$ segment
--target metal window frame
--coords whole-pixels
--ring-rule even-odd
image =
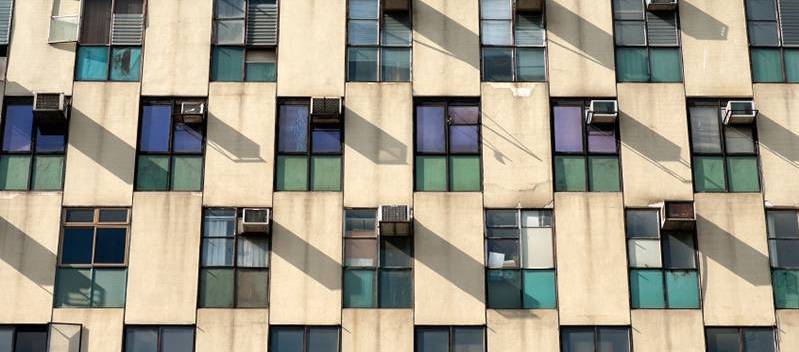
[[[313,329],[336,329],[338,333],[338,342],[336,347],[338,352],[341,352],[342,337],[341,333],[342,329],[341,325],[269,325],[268,329],[269,341],[267,348],[267,352],[281,352],[272,349],[272,341],[274,340],[272,336],[274,330],[288,330],[301,331],[303,335],[301,352],[308,352],[308,346],[310,331]]]
[[[448,336],[448,352],[456,352],[454,348],[455,329],[464,329],[481,330],[482,334],[483,352],[488,351],[488,343],[486,325],[415,325],[413,334],[414,344],[414,352],[427,352],[418,350],[416,342],[419,331],[432,331],[447,332]]]
[[[744,9],[746,21],[746,28],[749,47],[750,69],[752,73],[752,79],[753,83],[799,83],[799,81],[788,81],[786,65],[785,64],[785,53],[786,49],[799,51],[799,48],[795,46],[784,46],[782,22],[782,11],[779,0],[769,0],[774,2],[775,10],[775,20],[753,20],[749,18],[750,14],[745,3],[751,0],[745,0]],[[781,74],[781,80],[777,81],[754,81],[754,62],[752,59],[752,50],[763,49],[778,50],[779,54]],[[774,23],[777,30],[777,45],[756,45],[752,44],[751,34],[749,32],[749,23]]]
[[[142,15],[145,20],[145,25],[142,29],[142,45],[138,46],[132,45],[115,45],[112,43],[113,33],[113,23],[116,12],[116,2],[119,0],[107,0],[111,2],[111,12],[108,38],[108,42],[104,44],[81,44],[81,40],[83,27],[84,12],[86,9],[82,0],[79,11],[80,15],[79,18],[78,39],[76,45],[76,53],[83,47],[105,47],[108,59],[106,67],[105,79],[77,80],[77,65],[79,64],[77,54],[75,58],[75,68],[73,71],[73,80],[77,82],[141,82],[142,66],[144,54],[145,31],[147,14],[148,0],[142,0]],[[135,48],[140,48],[140,62],[138,66],[139,77],[138,81],[111,80],[112,63],[113,57],[113,49],[132,49]]]
[[[364,82],[381,83],[383,82],[396,83],[413,82],[413,27],[413,1],[408,0],[408,8],[407,13],[410,36],[408,45],[389,45],[385,44],[383,38],[386,13],[393,13],[401,11],[395,11],[385,10],[384,6],[386,0],[374,0],[377,4],[377,19],[368,19],[350,18],[350,12],[349,1],[347,1],[346,8],[345,40],[346,44],[345,57],[345,82]],[[407,81],[388,81],[383,77],[382,66],[383,53],[384,49],[407,49],[409,52],[409,69]],[[376,80],[358,80],[350,78],[350,72],[349,65],[350,61],[349,52],[351,48],[354,49],[375,49],[377,53],[376,62]],[[352,21],[377,21],[377,44],[350,44],[349,39],[349,23]]]
[[[195,348],[197,336],[197,330],[196,325],[165,324],[161,325],[135,324],[125,324],[123,328],[122,348],[124,352],[130,352],[126,350],[128,335],[128,329],[140,329],[142,330],[147,329],[156,332],[156,352],[170,352],[161,350],[161,344],[164,328],[178,328],[191,329],[193,337],[193,341],[191,347],[191,351],[195,351]]]
[[[590,330],[593,334],[593,352],[599,352],[600,333],[602,329],[626,329],[628,340],[628,351],[633,352],[634,350],[633,335],[631,325],[561,325],[559,328],[559,343],[563,346],[564,338],[564,330],[582,330],[586,331]]]
[[[244,18],[228,18],[218,17],[217,12],[218,0],[213,0],[213,6],[211,40],[211,49],[212,55],[209,61],[209,78],[214,65],[213,56],[213,52],[218,48],[237,48],[243,50],[243,60],[241,76],[241,80],[208,80],[211,82],[260,82],[258,81],[247,81],[247,54],[249,50],[260,51],[272,51],[275,55],[275,81],[268,82],[277,82],[277,66],[279,45],[247,45],[249,6],[250,0],[242,0],[244,3]],[[216,23],[220,20],[244,20],[243,43],[239,45],[235,44],[216,44]],[[278,10],[277,25],[277,35],[279,39],[280,7],[280,0],[275,0],[276,6]]]
[[[517,0],[505,0],[511,2],[511,20],[484,19],[480,6],[478,6],[479,18],[480,54],[480,64],[481,82],[506,82],[498,80],[489,80],[485,78],[485,70],[484,59],[485,61],[484,49],[511,49],[511,82],[547,82],[549,77],[548,71],[549,65],[547,51],[547,40],[546,21],[547,19],[545,5],[540,12],[530,11],[521,11],[517,9]],[[520,80],[518,77],[518,53],[519,49],[543,49],[544,53],[544,76],[543,80]],[[540,15],[543,38],[542,45],[521,45],[517,43],[516,34],[518,20],[518,16],[531,15]],[[507,21],[511,22],[511,45],[501,45],[483,44],[482,40],[483,30],[482,22],[485,21]]]
[[[708,330],[715,330],[719,329],[736,330],[738,341],[738,348],[739,352],[755,352],[745,350],[744,332],[748,330],[761,330],[763,331],[768,330],[772,333],[774,346],[773,351],[779,351],[778,337],[777,334],[776,327],[772,326],[722,326],[710,325],[704,327],[705,339],[706,348],[708,352],[717,352],[710,350],[709,342]]]
[[[799,243],[799,237],[793,238],[780,238],[775,235],[777,234],[769,233],[768,226],[766,227],[767,233],[767,237],[769,253],[771,253],[772,248],[771,244],[773,240],[774,245],[773,249],[779,248],[781,242],[788,242]],[[793,213],[794,217],[799,221],[799,210],[791,208],[766,208],[766,220],[768,224],[769,213],[774,212],[789,212]],[[776,270],[795,271],[799,271],[799,266],[796,267],[782,266],[777,262],[775,267],[773,260],[769,260],[772,271]]]

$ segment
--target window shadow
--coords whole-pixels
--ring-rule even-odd
[[[52,289],[45,286],[54,286],[56,261],[56,254],[44,246],[4,218],[0,217],[0,261],[2,261],[50,294],[53,294]]]
[[[407,165],[408,146],[395,138],[367,120],[359,114],[347,108],[345,112],[345,119],[346,131],[351,133],[354,132],[358,134],[344,139],[344,143],[377,165]]]
[[[764,113],[760,112],[757,117],[757,126],[760,137],[758,142],[761,147],[771,152],[788,164],[799,170],[799,135],[784,127]]]
[[[471,66],[479,70],[480,69],[479,38],[479,34],[474,32],[460,24],[445,14],[427,4],[424,0],[417,0],[413,2],[413,30],[427,39],[437,44],[440,48],[434,47],[419,41],[414,37],[414,44],[422,45],[445,55],[450,56]],[[448,9],[457,10],[457,6],[450,6]],[[419,23],[426,23],[420,27]],[[475,46],[469,45],[473,43]]]
[[[681,32],[693,38],[700,40],[713,40],[715,41],[726,40],[728,36],[729,26],[713,17],[713,16],[691,4],[690,0],[684,0],[679,2],[680,22]],[[729,6],[722,1],[715,4],[716,7]],[[685,19],[690,19],[687,23],[693,23],[693,26],[686,26]]]
[[[482,138],[483,146],[492,151],[495,159],[503,165],[506,161],[513,162],[510,158],[497,147],[492,141],[494,139],[499,139],[503,140],[524,153],[534,158],[538,161],[543,161],[543,159],[536,155],[525,143],[514,136],[512,132],[508,130],[490,116],[484,112],[481,112],[483,133]]]
[[[598,27],[584,18],[554,1],[547,1],[546,5],[547,31],[553,33],[566,42],[562,43],[551,37],[547,37],[547,46],[555,45],[585,58],[590,61],[615,71],[614,42],[612,34]],[[576,48],[580,48],[581,52],[570,48],[566,44]]]
[[[69,129],[67,140],[69,145],[75,148],[128,185],[133,185],[136,148],[90,118],[80,110],[73,107],[70,114]],[[80,128],[82,133],[79,139],[75,132],[75,128]]]
[[[276,222],[273,223],[272,248],[272,255],[278,256],[316,281],[320,283],[330,290],[341,290],[342,272],[342,264],[321,251],[293,232]],[[320,234],[313,234],[316,236],[323,236]]]
[[[252,162],[256,163],[265,161],[261,156],[261,148],[259,144],[241,133],[235,128],[229,125],[212,113],[208,113],[207,136],[207,147],[215,150],[229,159],[237,163],[248,163]],[[272,128],[272,126],[261,126],[264,128]]]
[[[619,115],[622,145],[629,147],[629,150],[643,158],[656,167],[666,173],[683,183],[691,184],[692,180],[681,175],[671,167],[663,164],[665,162],[677,162],[686,168],[690,175],[691,166],[690,161],[682,158],[681,154],[682,148],[652,129],[636,120],[629,115],[621,111]],[[625,136],[635,136],[635,138],[625,138]]]
[[[708,219],[697,215],[697,235],[699,239],[697,247],[702,263],[700,270],[702,277],[702,285],[701,289],[704,297],[707,290],[708,277],[707,264],[711,260],[721,265],[737,276],[755,286],[771,286],[771,277],[768,257],[737,238]]]

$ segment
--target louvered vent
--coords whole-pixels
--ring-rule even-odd
[[[142,45],[144,21],[144,14],[116,14],[113,16],[112,33],[112,44],[117,45]]]
[[[11,24],[11,20],[13,5],[13,0],[0,0],[0,45],[4,45],[9,43],[10,28]]]
[[[647,32],[649,44],[655,46],[665,46],[678,45],[676,19],[676,12],[659,12],[655,13],[651,12],[647,12]]]
[[[63,110],[63,95],[55,93],[36,93],[34,100],[34,106],[33,110],[38,111],[58,111]]]
[[[311,115],[326,116],[339,115],[341,112],[341,99],[337,98],[312,98]]]
[[[408,206],[404,205],[399,206],[381,206],[381,222],[406,222],[410,221],[409,216]]]
[[[278,8],[275,0],[250,0],[248,5],[247,26],[247,36],[246,40],[248,45],[261,46],[272,46],[277,45]]]
[[[786,46],[799,46],[799,1],[793,0],[780,0],[780,15],[783,40],[783,44]]]

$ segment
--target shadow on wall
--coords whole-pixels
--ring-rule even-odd
[[[697,247],[700,254],[702,282],[702,292],[704,297],[707,290],[708,274],[707,268],[708,260],[718,263],[737,276],[754,286],[771,286],[771,276],[768,256],[738,239],[733,235],[702,216],[697,216],[697,235],[698,240]],[[702,246],[703,242],[707,246]]]
[[[684,0],[679,2],[680,14],[688,15],[680,18],[680,30],[686,35],[699,40],[710,40],[719,41],[727,39],[729,27],[724,23],[718,20],[713,16],[691,4],[690,0]],[[715,2],[717,8],[729,6],[723,2]],[[690,23],[694,25],[687,26],[683,25],[686,18],[690,18]]]
[[[345,112],[345,122],[347,126],[347,131],[358,133],[351,138],[344,137],[345,144],[374,163],[380,165],[407,165],[408,146],[384,131],[364,118],[358,113],[347,108]]]
[[[501,139],[530,156],[534,158],[538,161],[544,161],[538,156],[520,140],[514,136],[512,132],[503,127],[502,124],[493,119],[492,117],[484,112],[481,112],[483,136],[482,136],[483,146],[491,150],[495,159],[502,164],[506,164],[506,161],[511,163],[515,162],[499,149],[499,147],[492,143],[492,139]]]
[[[635,138],[621,138],[622,145],[626,146],[633,152],[646,160],[659,169],[685,184],[691,184],[692,180],[683,176],[673,168],[663,164],[665,162],[677,162],[685,168],[684,173],[691,174],[691,166],[690,161],[682,158],[681,154],[682,148],[661,135],[657,131],[653,130],[622,111],[619,116],[621,125],[622,135],[635,136]]]
[[[479,35],[428,4],[422,0],[416,0],[413,5],[413,15],[414,31],[439,46],[433,47],[414,38],[414,44],[423,46],[468,64],[476,69],[480,70]],[[461,5],[455,6],[453,1],[449,1],[449,9],[456,12]],[[425,23],[425,25],[416,25],[419,23]]]
[[[414,259],[480,302],[485,304],[485,267],[483,263],[476,260],[466,253],[454,246],[448,241],[437,234],[422,223],[416,221],[414,227]],[[424,249],[418,246],[420,241],[424,243]],[[481,273],[480,276],[475,277],[474,273]]]
[[[275,222],[273,225],[273,236],[272,255],[278,256],[316,281],[320,283],[330,290],[341,290],[342,272],[340,263],[315,247],[302,238],[297,235],[290,230]],[[279,246],[274,244],[279,241]],[[316,234],[318,237],[322,234]]]
[[[769,151],[794,168],[799,169],[799,135],[787,129],[761,112],[757,115],[757,127],[760,135],[759,142],[761,147]],[[768,134],[768,138],[762,138],[764,134]]]
[[[241,133],[235,128],[229,125],[212,113],[208,113],[208,118],[207,147],[214,149],[232,161],[239,163],[251,163],[266,162],[261,156],[261,149],[259,144]],[[273,128],[270,126],[261,126],[264,128]]]
[[[8,265],[37,285],[49,294],[53,293],[51,288],[54,284],[54,272],[56,261],[56,254],[51,251],[42,245],[19,228],[9,222],[4,218],[0,217],[0,260]]]
[[[555,45],[611,70],[615,70],[614,47],[613,35],[598,27],[584,18],[554,1],[547,1],[546,16],[547,30],[556,35],[558,39],[547,37],[548,45]],[[579,48],[580,52],[570,48],[570,47]],[[555,21],[560,22],[556,25],[550,25]],[[560,43],[559,39],[563,40],[567,43]]]
[[[125,141],[121,139],[107,129],[90,118],[83,112],[73,107],[70,114],[68,144],[75,148],[121,180],[129,185],[133,184],[136,149]],[[71,138],[76,128],[79,128],[84,136],[89,136],[92,138]]]

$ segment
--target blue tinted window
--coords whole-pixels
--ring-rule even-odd
[[[341,131],[337,128],[313,129],[312,136],[312,153],[339,153],[341,150]]]
[[[62,264],[90,264],[92,260],[93,232],[93,228],[83,228],[69,227],[64,229],[62,248]]]
[[[59,126],[50,126],[50,128],[43,129],[40,125],[37,129],[36,146],[36,151],[40,153],[59,152],[63,152],[65,147],[65,140],[66,124],[62,124]]]
[[[32,125],[33,122],[32,107],[29,103],[24,105],[7,105],[4,120],[5,125],[3,133],[3,151],[21,152],[30,151],[31,147]]]
[[[174,132],[173,151],[178,153],[187,152],[202,152],[202,143],[203,137],[201,124],[192,124],[176,123]]]
[[[445,136],[444,107],[438,106],[419,106],[417,109],[416,124],[417,122],[417,134],[416,138],[417,148],[417,152],[426,152],[441,153],[445,152]]]
[[[167,152],[169,145],[171,114],[172,109],[171,105],[145,105],[143,109],[143,113],[141,125],[141,130],[140,145],[141,151],[158,152]]]
[[[94,258],[96,263],[112,263],[119,264],[124,263],[125,256],[126,228],[98,228],[96,241]]]
[[[307,149],[308,107],[304,105],[282,105],[280,109],[278,138],[279,142],[278,149],[279,152],[305,152]]]

